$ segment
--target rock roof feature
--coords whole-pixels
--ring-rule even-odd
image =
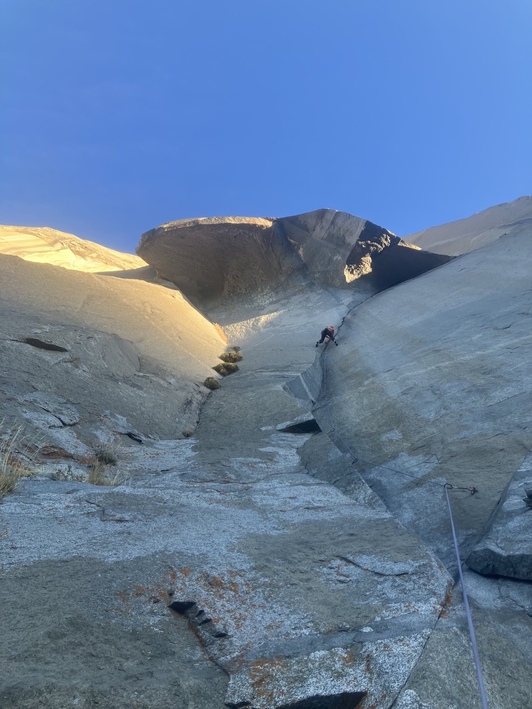
[[[295,287],[310,284],[346,289],[355,281],[363,279],[357,286],[375,291],[412,277],[448,261],[449,257],[430,254],[401,240],[387,230],[368,221],[343,212],[327,209],[322,209],[303,214],[275,219],[235,217],[186,220],[171,222],[144,234],[137,249],[138,254],[155,268],[161,278],[171,281],[196,304],[204,307],[237,299],[261,298],[286,286]]]

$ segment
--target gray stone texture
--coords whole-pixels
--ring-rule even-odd
[[[185,292],[142,281],[139,271],[122,278],[81,273],[0,255],[0,355],[1,415],[9,425],[22,423],[34,449],[22,451],[36,472],[0,502],[0,591],[5,617],[0,645],[0,707],[81,707],[209,709],[246,706],[255,709],[467,709],[480,705],[460,587],[453,585],[456,567],[443,486],[447,482],[463,556],[498,546],[508,560],[514,553],[512,528],[519,516],[519,550],[529,550],[531,511],[523,500],[530,453],[530,234],[518,200],[514,230],[481,249],[448,261],[422,257],[432,271],[377,294],[397,262],[395,282],[412,277],[421,253],[372,223],[329,209],[282,219],[215,219],[170,223],[143,236],[138,253]],[[490,709],[523,709],[532,705],[531,582],[464,569]],[[201,384],[225,347],[241,347],[240,369],[211,394]],[[114,486],[88,485],[88,471],[100,445],[113,452]],[[331,322],[337,327],[339,347],[313,347],[320,330]],[[315,419],[322,432],[286,432],[286,427]],[[62,349],[27,343],[28,338]]]

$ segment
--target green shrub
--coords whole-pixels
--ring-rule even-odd
[[[223,362],[230,363],[234,363],[242,360],[243,356],[237,352],[225,352],[218,356]]]
[[[236,364],[228,362],[224,362],[213,367],[213,369],[223,377],[227,376],[239,370],[239,368]]]
[[[213,377],[207,377],[203,383],[203,385],[207,388],[211,390],[213,390],[217,389],[221,387],[221,385],[217,379]]]

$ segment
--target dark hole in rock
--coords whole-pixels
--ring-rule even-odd
[[[276,707],[276,709],[356,709],[367,694],[363,692],[344,692],[340,694],[325,696],[315,696]]]
[[[18,341],[32,346],[38,348],[46,350],[62,352],[69,352],[66,348],[34,338],[24,338]]]
[[[290,425],[284,428],[280,429],[280,431],[288,433],[308,433],[321,432],[321,429],[318,423],[315,419],[311,419],[305,421]]]
[[[246,707],[250,707],[251,703],[248,701],[241,701],[243,702],[233,703],[226,703],[226,707],[228,707],[228,709],[243,709]]]
[[[173,601],[168,607],[178,613],[183,615],[189,610],[196,605],[195,602],[189,601],[184,602],[182,601]]]

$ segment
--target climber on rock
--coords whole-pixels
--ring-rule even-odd
[[[334,335],[335,329],[333,325],[329,325],[329,326],[321,331],[321,340],[317,341],[315,346],[317,347],[325,341],[327,343],[332,340],[337,347],[338,343],[336,340]]]

